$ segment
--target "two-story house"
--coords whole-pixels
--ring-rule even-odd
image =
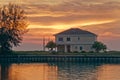
[[[64,52],[74,52],[77,51],[75,52],[87,51],[85,52],[93,51],[92,46],[96,40],[97,39],[97,35],[88,31],[82,30],[78,28],[72,28],[67,30],[66,30],[62,32],[55,34],[55,41],[57,45],[57,51]]]

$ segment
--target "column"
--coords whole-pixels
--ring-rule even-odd
[[[67,45],[64,45],[65,49],[65,52],[67,52]]]

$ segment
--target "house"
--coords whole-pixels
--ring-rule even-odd
[[[97,39],[97,35],[91,32],[87,31],[77,28],[73,28],[66,30],[62,32],[55,34],[55,41],[57,45],[57,51],[64,52],[76,52],[87,51],[85,52],[93,51],[92,46]]]

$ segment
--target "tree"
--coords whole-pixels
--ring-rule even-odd
[[[22,36],[27,30],[27,25],[28,27],[27,20],[27,16],[26,18],[24,10],[18,5],[14,4],[13,4],[10,4],[6,5],[0,8],[0,39],[1,53],[6,53],[12,51],[12,47],[15,46],[19,46],[19,45],[21,42],[23,37]]]
[[[104,52],[106,52],[107,46],[103,44],[103,47],[102,48]]]
[[[101,50],[105,51],[107,49],[106,45],[100,42],[97,41],[93,43],[95,44],[92,45],[93,50],[94,48],[96,52],[100,52]]]
[[[49,50],[49,47],[52,52],[53,48],[55,48],[56,46],[56,45],[53,41],[49,41],[46,46]]]

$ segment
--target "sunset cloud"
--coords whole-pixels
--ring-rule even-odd
[[[115,49],[119,50],[118,49],[116,46],[120,47],[120,41],[119,43],[120,37],[120,0],[5,0],[0,2],[2,6],[4,4],[5,4],[9,2],[14,2],[19,4],[23,6],[21,7],[26,11],[29,22],[29,24],[28,28],[30,29],[28,33],[26,34],[25,34],[23,43],[28,45],[33,44],[31,45],[41,43],[43,36],[49,37],[53,37],[52,35],[61,31],[66,30],[66,29],[75,27],[90,31],[98,35],[98,40],[99,40],[105,43],[109,46],[111,46],[108,48]],[[115,44],[117,45],[112,45]]]
[[[120,9],[119,11],[120,7],[120,3],[118,2],[107,2],[99,4],[88,4],[90,5],[83,3],[77,2],[77,0],[74,1],[64,2],[60,4],[56,5],[43,4],[39,4],[38,6],[38,4],[32,5],[33,4],[27,5],[26,4],[27,10],[26,8],[29,18],[31,24],[37,24],[43,26],[48,26],[61,25],[72,24],[70,25],[74,24],[78,24],[79,23],[80,27],[82,23],[98,22],[102,21],[115,20],[120,20]]]

